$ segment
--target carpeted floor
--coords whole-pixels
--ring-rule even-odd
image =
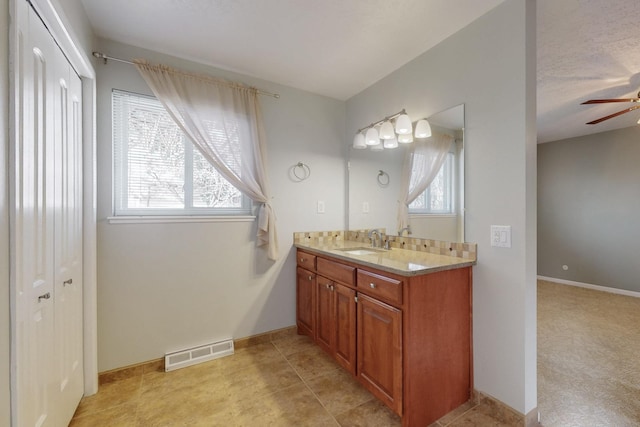
[[[640,426],[640,299],[543,281],[538,281],[538,404],[542,425],[546,427],[575,426]]]

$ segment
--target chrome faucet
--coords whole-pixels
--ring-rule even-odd
[[[406,230],[408,235],[411,235],[412,233],[410,226],[407,226],[398,231],[398,236],[400,236],[401,237],[403,232]]]
[[[377,247],[376,240],[380,240],[381,242],[382,237],[379,230],[377,229],[373,229],[369,231],[368,236],[371,241],[371,246],[373,247]],[[374,240],[373,234],[374,236],[374,234],[378,237]]]

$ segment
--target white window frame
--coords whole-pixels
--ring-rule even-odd
[[[109,223],[131,223],[140,220],[147,222],[189,222],[190,218],[197,222],[214,221],[252,220],[256,218],[252,213],[252,200],[242,192],[242,207],[193,207],[193,157],[194,147],[188,137],[183,134],[184,148],[184,208],[131,208],[122,205],[128,200],[127,194],[129,177],[127,167],[128,136],[124,135],[116,135],[116,128],[127,133],[127,127],[123,125],[116,126],[116,120],[123,120],[122,115],[118,118],[115,108],[115,94],[121,94],[154,100],[159,103],[156,98],[152,96],[117,89],[113,89],[112,93],[113,147],[113,212],[114,216],[109,218]]]
[[[454,152],[449,152],[440,170],[444,169],[444,174],[449,178],[444,180],[448,191],[444,191],[448,196],[448,201],[449,209],[441,210],[432,210],[428,208],[412,208],[410,205],[408,211],[409,215],[440,216],[456,216],[456,202],[457,198],[456,191],[456,176],[455,172],[456,168],[456,156]],[[419,195],[417,199],[423,198],[424,202],[424,206],[430,206],[431,184],[423,193]]]

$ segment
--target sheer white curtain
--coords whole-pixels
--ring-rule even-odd
[[[439,133],[434,133],[432,137],[424,140],[416,139],[406,154],[403,166],[400,187],[400,192],[398,212],[398,230],[408,226],[409,215],[408,214],[408,206],[421,194],[427,189],[439,171],[443,164],[454,140],[453,136]]]
[[[267,180],[266,167],[266,141],[258,98],[257,89],[223,80],[181,72],[165,66],[152,65],[142,61],[135,61],[136,67],[157,97],[172,117],[202,154],[229,182],[254,201],[262,204],[258,216],[258,246],[267,246],[268,257],[274,261],[278,256],[278,248],[274,210],[270,202],[270,192]]]

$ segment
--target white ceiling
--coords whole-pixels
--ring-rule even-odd
[[[95,32],[98,36],[237,72],[342,100],[346,100],[418,56],[502,2],[503,0],[330,0],[315,1],[289,0],[82,0]],[[640,88],[640,30],[637,0],[538,0],[538,140],[543,142],[634,125],[640,116],[640,111],[626,114],[598,125],[584,125],[589,121],[632,105],[618,104],[583,106],[579,103],[589,98],[634,97]]]

